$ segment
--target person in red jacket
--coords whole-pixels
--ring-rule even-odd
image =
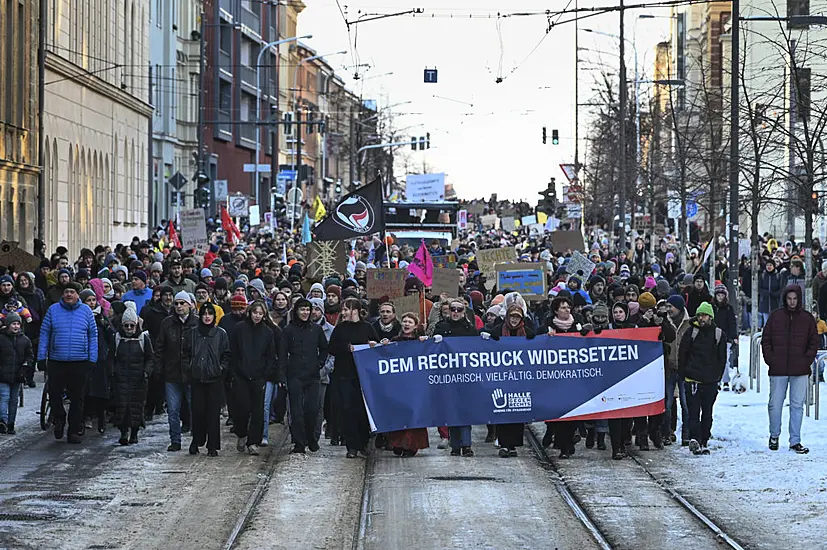
[[[802,422],[804,402],[806,395],[808,379],[819,345],[819,337],[814,317],[803,309],[801,287],[795,283],[786,287],[783,293],[783,307],[772,311],[762,332],[762,349],[764,360],[769,367],[770,389],[768,409],[770,427],[769,450],[778,450],[781,430],[781,417],[788,386],[790,395],[789,448],[799,454],[805,454],[810,451],[801,444],[800,430]]]

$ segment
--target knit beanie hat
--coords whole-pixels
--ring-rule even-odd
[[[133,278],[137,278],[144,282],[145,284],[147,281],[147,276],[145,272],[140,270],[134,272],[132,276]]]
[[[0,284],[5,283],[14,284],[14,280],[13,279],[10,275],[6,274],[7,275],[0,276]]]
[[[707,302],[702,302],[698,307],[696,311],[696,315],[705,314],[714,317],[714,311],[711,305]]]
[[[654,308],[656,305],[656,299],[652,294],[648,292],[643,292],[638,298],[638,302],[641,310],[646,310]]]
[[[727,297],[728,297],[728,290],[726,286],[722,284],[719,284],[715,286],[714,292],[715,294],[722,293]]]
[[[318,298],[310,298],[309,301],[311,303],[312,309],[318,309],[324,313],[324,302],[322,299]]]
[[[22,323],[21,317],[15,312],[8,312],[5,317],[4,324],[8,326],[15,322]]]
[[[156,262],[152,263],[150,267],[150,272],[163,272],[163,267],[161,263],[156,261]]]
[[[184,301],[191,305],[192,305],[193,302],[189,293],[185,291],[182,290],[177,293],[174,298],[175,301]]]
[[[678,295],[673,295],[667,298],[667,302],[674,307],[679,310],[684,310],[686,306],[684,299]]]
[[[609,312],[608,308],[606,304],[602,302],[598,302],[594,307],[593,312],[593,316],[607,317],[609,316]]]
[[[212,278],[213,274],[211,270],[207,268],[203,268],[200,273],[200,278],[205,279],[209,277]]]
[[[122,324],[132,323],[137,325],[138,321],[138,314],[137,316],[136,306],[134,302],[129,301],[125,303],[126,308],[122,317]]]
[[[96,296],[93,290],[89,289],[85,289],[80,293],[79,298],[82,303],[85,303],[86,299],[90,297],[94,297]]]
[[[235,295],[231,298],[230,303],[232,311],[236,312],[243,311],[247,308],[248,303],[246,297],[242,295]]]

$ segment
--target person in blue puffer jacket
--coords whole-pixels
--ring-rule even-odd
[[[68,418],[69,430],[67,439],[68,443],[79,443],[83,428],[83,410],[84,392],[87,376],[97,361],[98,349],[97,328],[93,312],[89,307],[79,301],[80,284],[70,282],[64,289],[60,301],[49,307],[43,320],[41,327],[38,355],[40,362],[47,361],[48,378],[50,402],[54,417],[54,434],[56,439],[61,439],[64,433],[67,417],[63,404],[64,391],[70,401]]]

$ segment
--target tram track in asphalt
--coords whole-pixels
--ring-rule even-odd
[[[620,508],[623,504],[600,506],[600,486],[592,495],[585,495],[581,488],[591,483],[600,484],[600,479],[589,480],[580,487],[575,487],[573,481],[578,472],[567,475],[561,470],[560,461],[553,460],[543,447],[532,425],[526,425],[527,438],[537,458],[554,476],[553,482],[568,506],[591,534],[599,547],[605,550],[620,548],[642,547],[639,541],[631,541],[627,544],[622,535],[609,527],[616,523],[606,518],[613,508]],[[599,463],[620,472],[619,467],[628,471],[628,464],[634,464],[637,471],[644,476],[647,483],[645,488],[638,486],[626,486],[627,491],[645,491],[653,485],[677,507],[710,537],[710,548],[725,546],[734,550],[745,550],[743,546],[723,528],[711,518],[703,513],[691,501],[653,473],[638,457],[633,454],[626,461],[604,461],[602,456]],[[575,468],[585,468],[584,474],[593,469],[597,462],[593,461],[570,460],[566,460],[566,465]],[[622,520],[628,522],[630,518],[629,510],[641,509],[645,511],[646,506],[627,502]],[[655,521],[667,524],[660,516]],[[607,495],[606,500],[617,498]],[[697,549],[699,541],[694,541]],[[675,520],[672,514],[670,521]]]

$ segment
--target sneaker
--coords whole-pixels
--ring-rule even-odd
[[[15,426],[13,423],[9,423],[7,427],[7,432],[5,432],[9,435],[16,435]]]
[[[63,424],[55,424],[53,432],[54,432],[54,437],[59,440],[63,438],[64,434],[65,425]]]
[[[212,458],[214,457],[218,457],[218,451],[214,449],[209,449],[211,450],[208,450],[207,456]]]
[[[684,439],[681,440],[681,445],[682,447],[686,447],[690,445],[690,440]]]
[[[585,445],[587,449],[591,449],[594,448],[595,442],[595,430],[590,428],[587,432]]]
[[[453,456],[461,456],[461,452],[460,449],[452,449],[450,455]]]
[[[167,451],[170,452],[177,452],[181,450],[181,444],[179,443],[172,443],[168,446]]]
[[[691,439],[688,443],[689,450],[695,455],[697,455],[701,454],[701,447],[698,441],[694,439]]]
[[[614,449],[612,452],[612,459],[615,460],[622,460],[627,457],[626,453],[621,449]]]
[[[263,438],[260,444],[261,447],[265,447],[269,446],[269,443],[268,438]]]
[[[559,455],[558,458],[561,459],[569,459],[571,455],[569,454],[568,450],[561,450]]]
[[[702,444],[700,448],[700,454],[703,455],[710,455],[710,451],[707,445],[706,444]]]
[[[606,451],[607,447],[605,441],[606,434],[604,433],[598,433],[597,436],[597,444],[596,446],[598,450]]]
[[[246,439],[248,438],[239,436],[238,435],[237,440],[236,447],[237,451],[241,453],[245,452],[248,448],[246,445]]]
[[[769,449],[773,451],[777,451],[779,448],[779,438],[777,437],[770,437],[769,440]]]
[[[0,434],[6,434],[8,429],[6,421],[0,420]]]
[[[640,451],[649,451],[650,449],[649,443],[648,440],[648,436],[641,436],[639,439],[639,443],[638,448],[639,446]]]
[[[468,447],[462,447],[461,451],[463,457],[472,457],[474,456],[474,452],[470,446]]]
[[[305,447],[301,445],[297,444],[296,444],[291,451],[291,454],[305,454]]]
[[[447,449],[451,447],[450,444],[450,440],[446,438],[447,439],[441,439],[440,443],[437,446],[438,449]],[[333,444],[332,441],[331,444]]]
[[[789,447],[791,448],[789,449],[799,454],[807,454],[809,453],[809,449],[805,447],[800,443],[797,444]]]
[[[254,445],[248,445],[246,449],[248,454],[253,456],[257,456],[261,453],[259,453],[259,448],[257,445],[253,444]]]
[[[129,444],[129,439],[126,431],[121,431],[121,435],[118,441],[118,442],[121,446],[125,446]]]
[[[546,425],[546,431],[544,435],[542,440],[542,444],[543,448],[549,448],[553,443],[554,437],[554,433],[550,426]]]
[[[509,457],[517,457],[518,455],[517,450],[515,449],[509,449]]]
[[[189,450],[189,454],[192,455],[198,455],[200,452],[198,447],[194,442],[190,444]]]
[[[728,392],[726,391],[730,391],[730,387],[729,383],[724,383],[723,386],[723,391]]]
[[[312,452],[318,452],[320,448],[319,444],[316,442],[310,442],[308,445],[308,449]]]
[[[504,448],[500,448],[498,452],[498,456],[501,458],[507,458],[510,456],[509,453],[508,449]]]

